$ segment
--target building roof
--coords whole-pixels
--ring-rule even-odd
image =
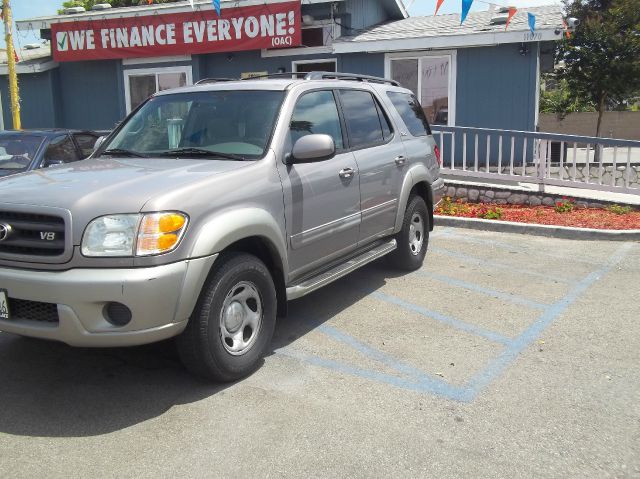
[[[51,47],[49,42],[45,43],[37,43],[25,45],[21,47],[16,45],[16,50],[19,60],[16,64],[16,70],[19,74],[26,73],[36,73],[48,70],[58,65],[52,61],[51,54]],[[7,74],[7,51],[1,48],[0,53],[0,75]]]
[[[333,42],[335,53],[343,53],[355,51],[383,51],[420,48],[449,48],[487,44],[528,42],[560,39],[562,32],[562,12],[560,6],[542,6],[519,10],[512,19],[506,32],[504,23],[492,24],[491,19],[499,15],[506,18],[506,14],[500,14],[496,11],[470,12],[464,23],[460,26],[460,14],[451,14],[431,16],[412,17],[375,26],[352,35],[343,36]],[[536,31],[532,34],[529,29],[527,11],[536,16]]]
[[[77,14],[70,14],[52,15],[20,20],[16,20],[16,27],[18,31],[25,32],[51,28],[51,23],[91,20],[99,20],[113,18],[131,17],[144,15],[167,14],[179,13],[192,11],[191,3],[187,0],[169,3],[133,6],[129,7],[111,8],[106,10],[88,11]],[[221,8],[241,7],[269,3],[287,2],[292,0],[221,0]],[[398,10],[398,17],[407,17],[408,13],[402,0],[381,0]],[[214,11],[213,3],[209,0],[194,0],[195,11]],[[347,0],[302,0],[302,6],[318,3],[343,2]]]

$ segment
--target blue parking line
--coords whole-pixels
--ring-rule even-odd
[[[546,328],[550,325],[576,301],[598,280],[613,269],[616,265],[622,261],[632,246],[632,243],[625,243],[612,255],[607,263],[597,271],[591,273],[575,285],[567,295],[548,309],[526,330],[513,341],[498,357],[491,361],[487,367],[471,379],[467,385],[472,400],[478,393],[505,370],[517,357],[520,353],[535,341]]]
[[[362,378],[371,380],[420,393],[430,393],[453,400],[463,402],[469,402],[471,399],[471,393],[467,388],[454,386],[444,381],[428,378],[416,381],[371,370],[355,367],[341,362],[303,353],[287,347],[274,351],[277,353],[312,365]]]
[[[575,278],[567,278],[563,276],[560,276],[555,273],[551,274],[545,274],[520,268],[516,269],[514,265],[499,262],[494,259],[484,259],[474,256],[445,249],[429,246],[429,253],[434,253],[454,258],[464,262],[474,264],[483,267],[497,268],[528,275],[528,276],[537,277],[547,281],[553,280],[565,283],[569,283],[575,281]]]
[[[425,308],[405,301],[394,296],[377,291],[371,293],[371,296],[382,301],[387,302],[436,320],[460,330],[479,336],[485,339],[505,345],[509,345],[512,340],[500,334],[472,324],[467,323],[457,319],[446,316],[434,311],[429,310]]]
[[[530,300],[516,295],[483,287],[479,285],[460,280],[446,276],[435,274],[421,269],[417,274],[445,283],[449,285],[459,287],[476,292],[524,306],[535,309],[546,309],[549,305]]]

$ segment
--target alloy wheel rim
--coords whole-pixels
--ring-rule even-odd
[[[418,255],[421,251],[423,246],[424,240],[424,222],[422,216],[418,213],[414,213],[411,219],[409,230],[409,246],[410,250],[413,255]]]
[[[223,346],[228,353],[235,356],[243,355],[254,345],[261,327],[263,314],[262,300],[257,288],[253,283],[246,281],[241,281],[231,288],[224,301],[220,317],[220,334]]]

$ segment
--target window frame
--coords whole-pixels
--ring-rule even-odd
[[[349,87],[345,87],[343,88],[335,88],[334,96],[338,99],[339,105],[339,111],[345,130],[347,137],[347,143],[344,143],[349,146],[345,151],[353,152],[385,145],[393,141],[396,135],[396,129],[389,113],[385,108],[384,104],[375,92],[365,89]],[[341,91],[356,91],[369,93],[373,97],[374,103],[377,107],[378,116],[380,113],[384,114],[391,129],[391,134],[388,139],[384,140],[384,132],[380,124],[383,135],[383,142],[374,142],[357,146],[357,147],[352,146],[351,134],[350,133],[343,106],[341,97],[339,93]]]
[[[449,61],[448,98],[448,120],[447,125],[440,125],[429,123],[433,129],[439,126],[456,126],[456,96],[457,74],[457,50],[441,50],[439,51],[426,51],[412,52],[390,53],[385,53],[385,78],[391,78],[391,62],[394,60],[418,60],[418,91],[414,93],[422,106],[422,64],[424,58],[441,57],[448,57]]]
[[[291,122],[297,106],[300,99],[309,94],[320,92],[328,92],[332,94],[336,108],[341,130],[343,147],[339,148],[336,145],[335,155],[351,151],[349,147],[348,138],[345,121],[342,112],[338,97],[334,88],[312,88],[314,89],[305,90],[296,97],[287,124],[287,134],[290,134]],[[292,143],[290,147],[294,147]]]
[[[192,66],[174,66],[170,67],[156,67],[128,69],[123,70],[125,98],[125,109],[127,116],[135,109],[131,107],[131,99],[130,78],[137,76],[147,76],[154,75],[156,86],[156,94],[159,90],[159,75],[165,73],[186,73],[186,86],[193,85],[193,72]]]

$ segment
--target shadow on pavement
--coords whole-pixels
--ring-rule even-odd
[[[19,337],[0,333],[0,433],[27,436],[50,437],[79,437],[99,435],[119,430],[160,416],[174,406],[192,403],[219,393],[232,385],[207,383],[190,375],[182,366],[171,342],[132,348],[110,349],[89,349],[73,348],[63,344]],[[289,317],[279,319],[272,345],[272,350],[286,346],[385,284],[385,278],[395,276],[394,272],[374,264],[350,275],[304,298],[290,303]]]

